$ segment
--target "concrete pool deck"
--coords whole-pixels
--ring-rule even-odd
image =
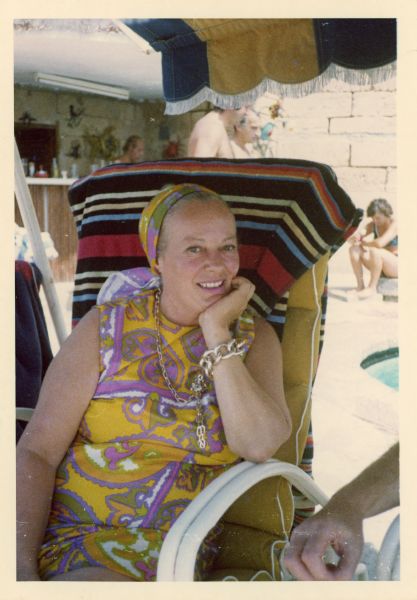
[[[399,393],[370,376],[359,363],[371,353],[398,345],[398,303],[383,301],[381,294],[365,301],[347,301],[346,291],[355,285],[350,273],[333,272],[330,266],[328,291],[329,295],[324,344],[312,397],[313,401],[312,417],[315,451],[313,470],[315,480],[328,496],[354,477],[398,440],[398,413]],[[366,540],[378,548],[390,523],[399,510],[393,509],[382,514],[366,520],[364,528]]]
[[[316,482],[328,496],[354,477],[393,444],[398,438],[398,393],[367,374],[360,366],[360,361],[373,352],[398,345],[398,303],[383,301],[381,295],[365,301],[347,301],[346,291],[354,286],[352,275],[338,267],[339,261],[335,260],[335,268],[330,263],[329,284],[329,294],[324,344],[314,389],[312,414],[315,451],[313,471]],[[397,513],[397,508],[365,521],[365,540],[371,543],[378,549],[389,524]],[[57,290],[69,332],[70,330],[72,284],[58,283]],[[58,347],[47,308],[46,313],[52,346],[55,352]]]

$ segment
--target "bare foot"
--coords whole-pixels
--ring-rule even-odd
[[[377,291],[376,288],[369,288],[369,287],[362,290],[357,293],[357,297],[361,300],[369,299],[373,298],[377,295]]]
[[[359,300],[358,299],[358,290],[356,289],[351,289],[346,292],[346,297],[347,301]]]

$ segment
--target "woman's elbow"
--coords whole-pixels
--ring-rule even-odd
[[[279,433],[277,437],[275,447],[270,457],[271,458],[281,447],[284,443],[288,441],[291,436],[292,432],[292,424],[289,412],[285,419],[281,421]]]
[[[275,438],[275,443],[269,454],[268,458],[272,458],[285,442],[287,442],[291,436],[292,432],[292,425],[291,416],[288,410],[284,418],[281,417]]]
[[[264,436],[255,443],[243,451],[240,455],[246,460],[257,463],[262,463],[273,457],[282,445],[290,438],[292,431],[292,427],[290,417],[287,418],[289,419],[281,420],[279,427],[274,429],[270,436]]]
[[[290,411],[287,405],[285,404],[280,411],[278,416],[277,433],[278,446],[276,452],[290,437],[293,429],[291,415]]]

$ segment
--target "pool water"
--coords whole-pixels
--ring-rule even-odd
[[[391,348],[378,352],[372,354],[361,362],[361,367],[365,369],[371,376],[377,379],[381,382],[395,390],[399,390],[399,353],[398,348]]]

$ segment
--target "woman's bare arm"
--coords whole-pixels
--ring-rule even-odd
[[[383,248],[386,246],[396,237],[397,233],[397,225],[396,221],[393,221],[385,232],[372,240],[361,242],[368,247]]]
[[[279,341],[272,327],[262,319],[256,320],[255,339],[244,362],[237,356],[222,360],[213,370],[214,383],[227,441],[232,451],[243,458],[256,462],[261,462],[271,457],[288,438],[291,431],[290,414],[285,400],[283,384],[281,350]],[[200,322],[208,347],[211,348],[232,338],[227,325],[242,312],[253,292],[254,286],[246,279],[237,277],[238,287],[228,295],[200,315]]]
[[[37,554],[42,541],[48,518],[54,487],[56,471],[77,432],[82,417],[96,388],[99,374],[99,357],[98,314],[97,310],[91,310],[80,322],[66,341],[52,362],[45,376],[36,409],[21,438],[17,448],[17,580],[37,580]]]
[[[358,244],[365,238],[373,239],[373,223],[370,218],[366,218],[360,223],[358,227],[353,234],[349,237],[347,241],[351,244]]]

